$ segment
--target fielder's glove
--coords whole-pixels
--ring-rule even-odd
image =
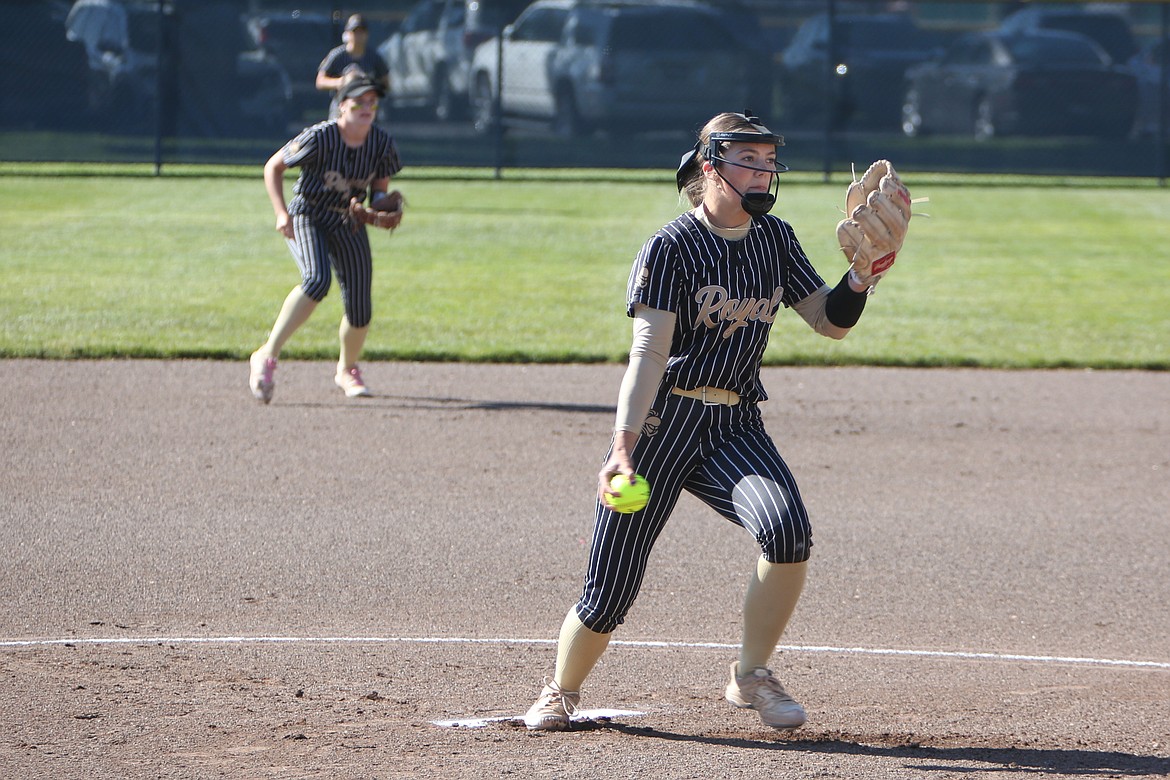
[[[354,227],[364,224],[384,229],[393,230],[398,227],[402,219],[405,200],[400,191],[394,190],[387,193],[382,193],[375,196],[368,207],[356,198],[352,198],[349,207],[349,214]]]
[[[902,246],[911,215],[910,193],[888,160],[878,160],[869,167],[860,179],[849,185],[846,197],[846,218],[837,225],[837,235],[840,247],[851,264],[851,271],[858,283],[873,287],[892,266]]]

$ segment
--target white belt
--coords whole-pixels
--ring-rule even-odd
[[[701,401],[705,405],[721,405],[734,406],[740,401],[739,394],[734,391],[713,387],[701,387],[690,390],[674,387],[671,392],[676,395]]]

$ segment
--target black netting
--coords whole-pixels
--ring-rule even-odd
[[[751,109],[786,138],[785,161],[797,170],[839,170],[855,161],[887,155],[919,170],[1166,176],[1168,3],[831,2],[827,0],[709,0],[710,9],[664,1],[652,9],[588,0],[573,4],[506,0],[397,0],[280,4],[266,0],[0,0],[0,160],[31,160],[259,163],[305,125],[326,118],[330,95],[315,87],[316,71],[354,12],[364,15],[369,47],[390,69],[391,94],[382,104],[381,122],[394,132],[408,165],[515,167],[614,167],[670,169],[704,121],[718,111]]]

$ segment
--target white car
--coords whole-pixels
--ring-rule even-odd
[[[388,67],[391,85],[389,100],[394,107],[423,109],[441,121],[460,119],[466,112],[469,100],[469,75],[472,52],[478,44],[499,33],[500,28],[517,16],[529,0],[422,0],[415,5],[394,34],[376,48]]]
[[[721,111],[744,111],[754,79],[755,53],[733,34],[720,11],[705,3],[688,0],[632,0],[620,3],[592,3],[585,0],[537,0],[497,37],[476,49],[471,68],[471,94],[476,129],[486,131],[502,120],[516,118],[548,122],[559,134],[572,135],[621,127],[631,131],[695,127]]]

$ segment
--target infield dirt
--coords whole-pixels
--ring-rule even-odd
[[[750,537],[685,496],[656,548],[640,599],[586,687],[583,706],[639,711],[560,734],[531,734],[515,722],[551,671],[557,627],[580,587],[591,524],[594,483],[612,424],[621,366],[370,363],[363,368],[374,398],[346,400],[333,386],[331,363],[282,362],[273,404],[260,406],[247,393],[245,363],[186,361],[5,361],[4,376],[3,527],[0,615],[0,777],[39,780],[130,778],[686,778],[731,777],[883,778],[1162,777],[1170,775],[1170,374],[1133,372],[766,368],[766,425],[798,478],[813,521],[815,545],[809,583],[772,667],[809,712],[809,724],[794,733],[771,731],[720,698],[739,631],[738,608],[755,555]],[[435,720],[493,718],[481,728],[441,728]]]

